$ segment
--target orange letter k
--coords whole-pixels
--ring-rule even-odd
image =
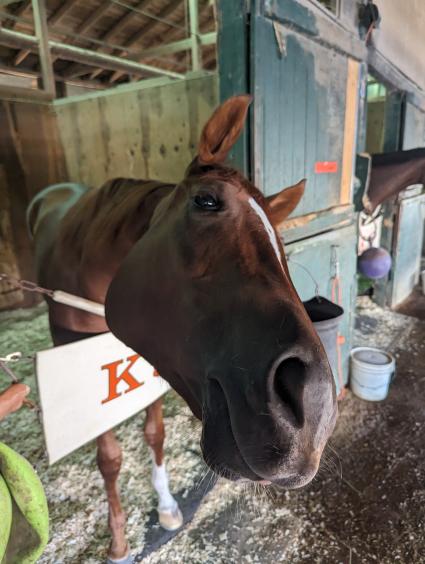
[[[117,392],[117,387],[120,381],[124,380],[128,387],[128,389],[123,393],[127,393],[134,390],[143,385],[144,382],[138,382],[130,372],[130,370],[139,357],[138,353],[127,358],[128,364],[121,374],[118,374],[118,366],[123,363],[123,359],[105,365],[100,368],[103,370],[107,370],[109,378],[109,390],[108,397],[100,402],[103,404],[112,400],[113,400],[122,395],[122,392]]]

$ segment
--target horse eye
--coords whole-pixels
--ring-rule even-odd
[[[221,208],[221,204],[219,200],[213,195],[208,193],[200,194],[195,195],[194,200],[195,205],[200,208],[204,210],[212,211],[216,211]]]

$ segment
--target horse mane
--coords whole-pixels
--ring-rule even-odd
[[[152,200],[152,196],[156,194],[155,200],[161,198],[165,190],[169,190],[173,185],[151,180],[141,180],[129,178],[117,178],[107,182],[98,188],[88,190],[68,212],[63,219],[59,235],[59,249],[68,257],[73,257],[80,261],[85,247],[95,253],[103,247],[107,248],[115,242],[118,236],[122,237],[130,243],[140,238],[149,225],[150,219],[149,208]]]

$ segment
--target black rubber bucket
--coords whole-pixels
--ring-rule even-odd
[[[342,307],[321,296],[315,296],[315,297],[303,303],[306,310],[320,338],[326,353],[335,379],[338,383],[338,333],[339,325],[343,316],[344,312]]]

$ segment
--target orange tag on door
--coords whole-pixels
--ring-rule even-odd
[[[337,173],[338,169],[338,163],[335,161],[320,161],[315,163],[315,174],[330,173]]]

